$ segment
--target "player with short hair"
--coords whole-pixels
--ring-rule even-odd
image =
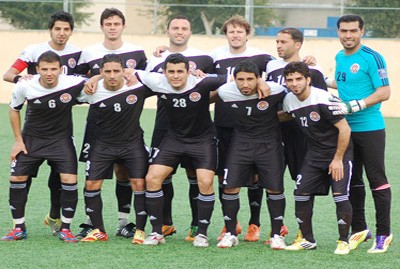
[[[219,248],[229,248],[239,244],[236,230],[237,216],[240,207],[239,196],[240,188],[248,185],[255,170],[258,174],[257,186],[266,190],[268,208],[272,229],[270,241],[271,248],[276,250],[283,249],[286,245],[283,238],[280,234],[284,216],[285,204],[283,181],[284,162],[283,147],[281,140],[278,115],[278,108],[286,93],[284,87],[276,83],[271,84],[271,93],[268,97],[259,99],[257,95],[257,82],[260,77],[259,67],[250,60],[243,60],[234,67],[234,81],[221,86],[218,90],[218,94],[222,100],[228,106],[233,117],[235,126],[226,159],[222,184],[224,188],[222,196],[222,203],[226,228],[226,232],[218,244]]]
[[[103,57],[100,67],[100,72],[103,78],[97,84],[97,91],[93,94],[82,93],[77,100],[90,103],[95,116],[96,127],[94,139],[86,167],[86,181],[84,195],[85,199],[86,211],[93,224],[93,231],[80,241],[84,242],[107,241],[108,237],[105,230],[102,215],[101,187],[105,178],[112,178],[113,166],[117,163],[125,166],[135,195],[134,204],[136,215],[136,231],[133,243],[141,244],[145,237],[144,230],[147,217],[145,205],[145,183],[144,178],[147,172],[148,156],[143,139],[143,133],[139,121],[145,99],[153,94],[148,88],[139,83],[132,86],[126,86],[123,74],[125,64],[117,54],[108,54]]]
[[[303,238],[297,238],[293,244],[284,249],[294,251],[315,249],[317,244],[314,238],[311,222],[314,204],[311,200],[311,195],[325,195],[329,193],[329,188],[332,187],[332,193],[336,208],[336,213],[339,235],[338,244],[334,253],[341,255],[349,254],[350,250],[348,239],[352,210],[348,196],[353,154],[350,139],[351,130],[344,116],[336,116],[329,110],[331,94],[311,86],[311,73],[309,68],[304,62],[291,62],[286,65],[283,73],[287,86],[290,91],[285,98],[283,104],[283,110],[288,113],[289,118],[293,117],[308,139],[308,148],[298,176],[296,181],[295,196],[295,213]]]
[[[213,63],[213,59],[207,54],[192,47],[188,47],[188,42],[191,35],[191,23],[189,18],[181,14],[170,19],[167,25],[167,35],[169,39],[169,46],[158,48],[159,53],[149,59],[146,70],[152,72],[162,73],[165,59],[172,53],[180,53],[189,59],[189,72],[192,73],[199,69],[204,73],[213,73],[214,68]],[[196,175],[195,171],[189,161],[182,160],[181,166],[185,168],[189,183],[189,198],[192,218],[186,241],[193,241],[198,228],[197,225],[198,221],[197,212],[197,197],[199,192]],[[176,228],[173,224],[172,217],[172,199],[174,194],[174,190],[172,182],[172,174],[164,180],[162,187],[164,195],[163,223],[162,232],[164,236],[169,236],[176,232]],[[158,148],[168,129],[169,124],[166,110],[161,99],[157,99],[157,113],[152,137],[151,146],[154,149]]]
[[[12,241],[26,239],[27,235],[25,220],[25,207],[28,195],[27,186],[27,180],[29,176],[36,176],[39,166],[46,160],[53,165],[54,170],[61,175],[61,195],[60,199],[61,209],[61,224],[58,233],[59,239],[65,242],[78,242],[70,230],[70,225],[74,216],[78,199],[77,184],[77,161],[75,148],[72,135],[72,107],[76,103],[76,99],[83,87],[83,78],[62,75],[61,57],[53,51],[48,51],[39,56],[36,70],[38,74],[27,80],[17,83],[14,89],[9,111],[11,124],[16,139],[11,151],[11,171],[9,201],[12,215],[15,226],[13,230],[0,239],[4,241]],[[21,127],[20,111],[27,100],[27,115],[22,132]]]
[[[143,49],[139,46],[131,44],[122,40],[122,35],[125,28],[125,16],[121,11],[115,8],[107,8],[101,13],[100,26],[104,34],[104,41],[88,47],[83,50],[77,66],[76,73],[82,75],[86,75],[90,77],[99,74],[100,64],[104,55],[109,54],[117,54],[122,58],[125,68],[130,69],[145,69],[147,59]],[[132,191],[130,182],[127,174],[123,166],[115,164],[116,184],[116,194],[118,202],[118,227],[116,235],[131,238],[134,236],[134,224],[129,222],[129,217],[132,200]],[[91,118],[95,118],[93,110],[89,108],[84,139],[79,160],[86,161],[88,157],[94,135],[95,124]],[[83,230],[76,236],[81,239],[89,234],[93,230],[89,216],[86,222],[80,225]],[[145,194],[135,193],[139,196]]]
[[[361,43],[361,39],[364,33],[364,21],[359,15],[344,15],[337,21],[338,35],[343,48],[336,56],[335,83],[339,92],[339,96],[344,102],[332,107],[339,107],[339,113],[348,114],[346,117],[352,130],[351,136],[354,144],[354,165],[350,188],[350,199],[353,209],[352,234],[350,238],[350,249],[356,249],[359,244],[372,237],[365,218],[365,185],[362,177],[364,168],[367,176],[374,201],[376,214],[376,237],[372,247],[368,251],[368,253],[382,253],[386,252],[393,238],[391,230],[391,187],[385,174],[385,126],[384,119],[380,111],[381,103],[389,99],[390,95],[390,87],[385,60],[382,55]]]
[[[73,32],[74,26],[74,20],[71,14],[63,11],[58,11],[51,15],[48,26],[50,37],[50,41],[43,43],[33,45],[26,47],[14,63],[3,75],[3,80],[16,83],[24,79],[30,79],[33,75],[37,74],[36,68],[39,56],[48,50],[53,51],[61,57],[62,73],[68,75],[73,75],[78,61],[81,54],[81,49],[72,45],[67,43]],[[60,216],[61,207],[60,203],[61,187],[59,174],[52,168],[48,180],[48,186],[50,190],[50,213],[44,218],[44,223],[50,226],[53,235],[57,235],[61,223]],[[29,176],[27,183],[28,192],[32,180]],[[28,74],[20,75],[26,69]],[[51,163],[48,164],[52,167]]]
[[[283,71],[286,65],[291,62],[305,60],[300,57],[300,51],[304,41],[303,33],[299,29],[293,28],[284,28],[277,33],[276,40],[276,46],[278,55],[281,59],[275,59],[268,62],[266,66],[266,80],[275,82],[281,85],[285,86],[285,80],[283,75]],[[296,181],[297,176],[300,172],[301,167],[308,147],[307,144],[307,140],[301,129],[294,120],[281,122],[280,126],[282,134],[282,139],[284,146],[285,162],[289,170],[292,180]],[[309,65],[312,85],[319,89],[327,90],[324,75],[321,68],[316,65]],[[296,240],[301,240],[302,238],[301,230],[298,230]],[[311,202],[314,202],[314,195],[310,195]]]
[[[265,72],[265,65],[274,58],[263,50],[248,46],[246,44],[251,32],[251,25],[241,16],[235,15],[225,21],[222,29],[228,41],[228,46],[220,47],[214,50],[210,54],[214,60],[215,73],[221,75],[226,75],[230,78],[234,71],[234,66],[244,59],[249,59],[259,67],[260,73]],[[218,99],[215,104],[214,120],[217,132],[219,157],[217,173],[220,183],[222,182],[223,172],[225,165],[226,153],[229,147],[234,126],[232,115],[229,108],[226,103]],[[256,184],[250,183],[248,187],[248,192],[250,211],[250,217],[248,230],[244,237],[246,241],[250,241],[254,242],[259,240],[260,232],[260,212],[262,201],[263,192],[262,188],[258,188]],[[224,226],[217,240],[221,240],[226,230]],[[219,198],[222,205],[222,185],[220,185],[219,192]],[[240,234],[242,229],[238,222],[237,232]]]

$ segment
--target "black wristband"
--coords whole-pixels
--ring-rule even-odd
[[[17,83],[22,76],[20,75],[16,75],[13,80],[14,83]]]

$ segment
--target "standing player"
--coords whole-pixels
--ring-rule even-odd
[[[350,249],[356,249],[360,243],[371,237],[365,218],[365,187],[362,176],[364,167],[366,172],[374,200],[376,215],[376,237],[373,245],[367,253],[381,253],[386,252],[393,238],[390,226],[391,218],[390,214],[391,208],[391,188],[385,173],[384,157],[385,153],[385,126],[384,119],[380,111],[381,103],[389,99],[390,95],[390,89],[385,60],[379,53],[361,44],[361,39],[364,33],[364,20],[358,15],[344,15],[337,21],[338,35],[343,48],[336,56],[336,64],[335,79],[340,98],[344,101],[344,108],[343,113],[348,114],[346,117],[352,130],[351,136],[354,144],[354,165],[350,189],[350,199],[353,209],[352,234],[350,238]]]
[[[99,70],[102,58],[107,54],[117,54],[122,58],[125,68],[145,69],[146,65],[146,57],[142,48],[138,46],[122,41],[122,34],[125,28],[125,18],[123,14],[120,10],[113,8],[107,8],[102,13],[100,19],[101,28],[104,34],[104,41],[84,49],[78,63],[76,71],[78,74],[92,76],[99,74]],[[134,225],[128,221],[132,200],[132,191],[128,176],[123,166],[115,165],[115,171],[117,179],[116,188],[116,194],[118,202],[118,222],[119,226],[116,235],[131,238],[134,234]],[[89,154],[90,147],[93,141],[95,124],[91,118],[95,118],[93,110],[89,109],[84,141],[79,160],[86,161]],[[82,231],[76,236],[83,239],[92,229],[89,216],[86,223],[81,225]],[[138,195],[145,195],[142,193],[135,193]]]
[[[295,118],[296,122],[308,139],[309,146],[296,182],[295,195],[295,214],[304,238],[296,238],[294,243],[284,249],[294,251],[315,249],[317,245],[313,235],[312,226],[313,204],[310,195],[315,194],[327,194],[331,185],[334,202],[336,206],[336,211],[339,234],[338,244],[334,253],[341,255],[349,254],[350,250],[348,238],[352,212],[348,194],[352,163],[352,148],[349,144],[351,130],[344,116],[335,116],[329,109],[331,94],[311,86],[311,71],[304,62],[292,62],[286,65],[283,74],[288,88],[291,92],[284,98],[283,110]]]
[[[115,54],[108,54],[103,57],[100,68],[103,79],[98,82],[97,90],[93,95],[82,94],[77,100],[90,103],[94,112],[96,123],[95,142],[92,146],[90,155],[86,165],[87,178],[84,191],[86,211],[92,221],[94,230],[80,241],[85,242],[104,241],[108,239],[103,222],[102,213],[101,187],[104,178],[112,178],[113,167],[115,163],[123,164],[126,169],[135,195],[134,206],[136,214],[136,231],[134,236],[133,243],[141,244],[145,238],[144,229],[147,217],[144,194],[145,190],[144,178],[147,171],[148,156],[143,139],[143,131],[140,126],[139,121],[145,98],[153,94],[148,88],[139,83],[129,87],[125,85],[123,74],[125,66],[120,57]]]
[[[81,49],[67,43],[73,32],[74,26],[74,22],[73,18],[70,14],[63,11],[58,11],[51,16],[48,25],[51,40],[49,42],[28,46],[20,55],[18,59],[14,63],[6,72],[3,76],[4,81],[16,83],[22,79],[30,79],[32,75],[37,74],[36,68],[39,56],[43,53],[50,50],[56,53],[61,57],[62,73],[68,75],[73,75],[75,72],[75,68],[81,54]],[[50,190],[50,203],[51,205],[49,214],[44,218],[44,224],[49,225],[52,231],[53,235],[57,235],[61,223],[60,216],[60,211],[61,207],[60,203],[61,187],[59,174],[52,168],[48,180],[48,186]],[[32,180],[30,176],[27,181],[28,192]],[[27,74],[23,76],[19,75],[27,68]],[[48,164],[52,167],[51,163]]]
[[[188,42],[191,35],[191,21],[185,16],[176,16],[170,20],[167,26],[167,35],[169,39],[169,47],[157,57],[154,56],[149,59],[146,71],[162,73],[165,59],[172,53],[180,53],[186,57],[189,61],[190,74],[196,70],[200,70],[205,73],[213,73],[214,67],[212,58],[204,53],[194,48],[188,47]],[[192,220],[188,234],[185,241],[193,241],[198,228],[197,225],[198,221],[197,214],[197,198],[199,191],[197,182],[196,173],[189,161],[184,161],[181,165],[186,168],[186,172],[189,182],[189,198],[192,216]],[[163,223],[162,232],[164,236],[169,236],[176,232],[172,219],[172,200],[174,192],[172,182],[172,174],[164,180],[162,187],[164,194],[164,200]],[[157,106],[157,111],[151,146],[154,149],[158,148],[168,129],[169,124],[166,110],[161,99],[158,97]]]
[[[248,47],[246,44],[251,32],[251,26],[243,17],[236,15],[226,20],[222,28],[228,42],[228,46],[218,48],[211,52],[211,55],[214,60],[215,73],[222,75],[227,75],[229,80],[234,71],[234,66],[244,59],[248,59],[257,65],[261,75],[265,70],[265,65],[274,58],[264,51],[252,47]],[[221,101],[217,101],[215,105],[215,112],[214,120],[217,132],[217,137],[219,141],[219,159],[217,173],[221,184],[224,170],[225,164],[226,153],[229,147],[232,133],[234,128],[233,119],[228,105]],[[251,214],[247,233],[244,237],[246,241],[250,241],[254,242],[259,240],[260,230],[260,208],[262,201],[263,190],[256,185],[251,183],[248,188],[249,205]],[[219,192],[219,198],[222,205],[222,188],[220,185]],[[222,230],[218,240],[222,239],[223,235],[226,230],[226,226]],[[237,232],[240,234],[242,230],[238,222]]]
[[[266,67],[266,81],[273,81],[281,85],[286,85],[283,73],[284,68],[288,63],[302,60],[300,57],[300,52],[304,39],[303,33],[299,30],[295,28],[284,28],[278,32],[276,39],[277,53],[281,59],[278,59],[269,61]],[[282,140],[284,144],[285,161],[289,169],[292,180],[296,181],[296,179],[302,165],[307,148],[307,139],[294,120],[281,123]],[[315,65],[309,65],[310,70],[312,85],[319,89],[327,90],[327,88],[321,68]],[[296,239],[302,240],[301,232],[299,229]],[[311,202],[315,199],[311,194]]]
[[[218,95],[228,106],[233,116],[235,125],[230,146],[228,151],[224,169],[222,202],[225,222],[227,231],[217,246],[221,248],[229,248],[239,244],[236,230],[237,216],[240,207],[239,196],[240,187],[247,186],[253,174],[255,168],[258,173],[258,187],[266,189],[268,198],[267,202],[272,229],[270,241],[271,249],[283,249],[286,245],[280,231],[283,224],[285,201],[283,182],[284,162],[283,148],[281,140],[278,115],[278,106],[282,101],[285,94],[285,88],[277,84],[271,90],[271,94],[266,98],[258,99],[257,92],[257,84],[260,74],[257,65],[249,60],[244,60],[235,66],[233,75],[235,80],[222,86],[218,89]]]
[[[11,232],[1,238],[4,242],[25,239],[27,235],[25,220],[25,207],[27,199],[27,180],[29,176],[36,176],[39,166],[46,160],[52,164],[56,172],[61,174],[61,193],[60,202],[62,210],[60,230],[58,234],[60,240],[67,242],[78,242],[70,230],[70,225],[75,214],[78,197],[77,186],[77,159],[72,134],[72,107],[83,86],[83,79],[75,77],[62,75],[61,57],[54,52],[49,51],[42,54],[37,60],[38,65],[36,69],[38,74],[33,76],[32,79],[17,84],[13,92],[13,96],[10,106],[10,119],[15,138],[11,153],[11,169],[9,201],[12,215],[15,226]],[[20,111],[25,101],[27,101],[27,115],[23,130],[21,131]]]

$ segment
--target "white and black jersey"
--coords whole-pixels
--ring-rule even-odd
[[[130,87],[124,85],[121,89],[114,91],[107,90],[104,86],[104,80],[99,80],[97,87],[97,91],[91,95],[82,92],[78,99],[79,101],[91,104],[91,108],[96,116],[93,120],[95,121],[96,125],[94,135],[95,139],[107,144],[116,145],[124,145],[138,139],[142,139],[143,135],[143,131],[140,126],[140,122],[139,122],[145,99],[154,93],[140,82]]]
[[[80,77],[60,75],[58,85],[51,89],[44,88],[39,82],[40,75],[34,75],[32,79],[22,81],[16,84],[13,92],[10,107],[15,110],[21,110],[25,101],[27,101],[27,107],[24,127],[21,134],[38,137],[47,138],[64,138],[72,136],[72,106],[76,104],[76,99],[79,95],[84,85],[84,80]]]
[[[213,123],[210,116],[209,107],[210,98],[209,93],[224,84],[226,80],[225,76],[218,77],[216,76],[210,76],[203,78],[197,78],[191,75],[188,79],[185,88],[181,90],[174,90],[168,82],[164,75],[152,72],[148,73],[141,71],[136,72],[142,82],[158,95],[166,109],[170,125],[168,131],[167,136],[171,136],[179,140],[186,142],[195,142],[207,140],[215,136],[215,131]]]
[[[115,54],[119,55],[122,59],[124,63],[126,68],[128,68],[144,70],[146,67],[147,58],[146,57],[143,48],[126,42],[124,42],[121,48],[114,50],[110,50],[104,47],[103,43],[99,43],[88,47],[83,50],[77,66],[76,73],[80,75],[86,75],[90,70],[90,76],[98,75],[100,72],[100,64],[104,55],[111,54]]]
[[[332,103],[328,100],[333,96],[329,93],[311,86],[310,96],[305,100],[301,102],[297,98],[293,93],[288,93],[285,98],[283,104],[284,111],[291,114],[304,133],[308,137],[309,147],[305,159],[317,161],[331,161],[333,158],[337,148],[338,138],[338,129],[333,125],[344,118],[345,116],[333,115],[331,110],[327,108]],[[352,157],[350,145],[345,155],[345,159],[349,160]]]
[[[238,54],[232,54],[229,50],[229,46],[220,47],[210,53],[214,61],[214,65],[215,73],[221,75],[227,75],[228,79],[233,75],[234,71],[234,67],[240,62],[244,60],[249,60],[257,65],[261,75],[265,70],[266,65],[270,60],[274,59],[271,55],[264,51],[260,49],[249,47],[242,53]],[[227,106],[222,101],[217,101],[215,105],[215,115],[214,117],[215,125],[223,127],[232,128],[234,127],[232,116],[229,114],[229,110]]]
[[[282,101],[286,93],[284,87],[277,84],[271,84],[271,94],[265,98],[259,99],[257,94],[249,96],[246,96],[241,93],[237,87],[234,81],[221,86],[218,90],[218,93],[220,97],[230,110],[234,120],[234,136],[240,138],[241,141],[256,142],[262,143],[269,141],[280,141],[280,135],[279,120],[277,114],[278,106]]]
[[[203,52],[199,50],[192,48],[188,48],[185,50],[179,53],[183,55],[188,58],[189,64],[189,71],[191,72],[199,69],[205,73],[214,73],[214,69],[213,60],[210,56]],[[149,59],[147,64],[146,71],[152,72],[163,73],[163,66],[166,58],[172,53],[167,50],[161,54],[161,57],[156,57],[154,56]],[[169,125],[165,110],[160,99],[157,99],[157,111],[155,123],[155,129],[168,129]]]
[[[19,67],[15,68],[21,71],[27,67],[27,74],[37,74],[36,69],[38,57],[47,51],[52,51],[59,55],[61,58],[62,69],[62,73],[66,75],[73,75],[82,51],[81,49],[72,45],[67,44],[63,50],[55,50],[47,43],[42,43],[29,46],[19,55],[18,59],[28,65],[23,68]],[[19,65],[18,63],[15,64]]]
[[[277,59],[275,60],[269,61],[266,66],[266,81],[272,81],[277,83],[281,85],[286,85],[285,80],[283,74],[284,69],[288,63],[289,62],[286,62],[282,59]],[[313,86],[320,89],[327,90],[327,86],[326,84],[324,75],[321,68],[320,67],[316,65],[312,66],[311,65],[307,67],[309,67],[311,75],[311,80],[312,86]]]

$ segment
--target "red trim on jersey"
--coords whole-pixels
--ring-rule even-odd
[[[20,72],[21,72],[28,67],[28,64],[24,61],[20,59],[17,59],[11,67],[16,69]]]

